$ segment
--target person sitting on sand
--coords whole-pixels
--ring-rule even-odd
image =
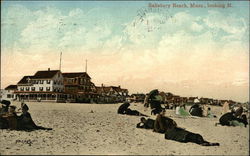
[[[221,144],[217,143],[211,143],[207,141],[205,141],[201,135],[196,133],[190,132],[182,128],[176,127],[178,126],[172,126],[174,127],[168,128],[166,129],[165,134],[165,139],[170,140],[172,140],[184,143],[190,142],[198,144],[204,146],[218,146]]]
[[[15,111],[16,107],[17,106],[10,105],[8,109],[8,112],[2,115],[1,123],[2,121],[3,123],[3,124],[1,128],[6,129],[4,128],[8,128],[12,130],[16,130],[17,128],[17,115]]]
[[[143,117],[142,116],[140,120],[142,121],[138,123],[136,127],[138,128],[153,129],[154,128],[154,124],[155,120],[148,118],[150,119],[147,119]]]
[[[139,116],[148,116],[141,113],[136,110],[132,110],[129,108],[127,108],[131,105],[130,104],[129,102],[126,102],[122,104],[118,109],[117,113],[120,114],[132,115]]]
[[[183,104],[181,105],[176,107],[176,114],[182,116],[190,116],[191,114],[187,111],[185,109],[185,104]]]
[[[4,114],[8,112],[9,105],[12,103],[10,101],[6,100],[2,100],[1,102],[0,115],[0,117],[3,113]]]
[[[0,109],[0,129],[7,129],[8,127],[8,122],[6,117],[2,117],[4,116],[8,113],[9,107],[10,103],[11,105],[10,101],[6,100],[2,100],[1,102]]]
[[[166,129],[177,126],[176,122],[172,119],[165,116],[166,111],[165,110],[161,110],[163,111],[159,114],[158,114],[154,123],[154,130],[152,131],[160,133],[165,133]]]
[[[212,118],[216,118],[218,117],[211,112],[211,108],[209,106],[207,109],[207,117]]]
[[[203,116],[203,111],[199,103],[194,103],[196,104],[192,105],[189,111],[189,112],[192,116],[196,116],[201,117]]]
[[[246,127],[248,123],[247,120],[246,115],[242,115],[243,111],[243,109],[244,108],[240,107],[235,111],[231,110],[231,112],[226,113],[220,117],[219,121],[219,125],[220,124],[223,126],[235,126],[239,125],[244,124],[245,126]]]
[[[19,131],[20,130],[40,130],[38,129],[45,130],[52,130],[52,128],[46,128],[41,126],[37,126],[32,119],[30,113],[28,111],[29,109],[27,105],[25,104],[23,104],[22,107],[22,113],[18,118]]]

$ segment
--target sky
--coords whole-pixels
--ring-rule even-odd
[[[130,93],[146,93],[156,88],[161,91],[170,92],[183,96],[189,96],[208,97],[220,99],[230,99],[242,102],[249,101],[249,1],[221,1],[217,2],[181,1],[177,2],[171,1],[152,2],[148,1],[108,1],[104,2],[94,1],[75,1],[71,2],[63,1],[25,1],[18,2],[12,1],[3,1],[1,5],[1,89],[11,84],[16,84],[24,75],[32,75],[39,70],[59,70],[60,53],[62,52],[62,72],[85,72],[85,60],[89,60],[87,71],[96,85],[113,85],[128,89]],[[232,7],[227,8],[215,7],[208,7],[208,4],[226,5],[230,2]],[[170,7],[150,8],[149,4],[171,5]],[[186,4],[189,8],[173,8],[174,4]],[[204,8],[190,8],[190,3],[204,6]]]

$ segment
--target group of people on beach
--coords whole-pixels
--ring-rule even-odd
[[[16,111],[16,106],[12,105],[11,106],[11,102],[7,100],[3,100],[1,101],[0,114],[0,129],[22,130],[28,131],[37,130],[52,130],[52,128],[47,128],[40,126],[36,125],[31,116],[29,112],[28,113],[29,108],[26,104],[22,102],[21,104],[21,108]],[[20,115],[16,115],[19,113],[20,113]]]
[[[219,146],[219,143],[212,143],[207,141],[199,134],[187,131],[183,128],[178,127],[177,123],[172,119],[166,116],[166,108],[164,108],[160,105],[162,104],[159,97],[159,93],[157,89],[152,91],[146,96],[144,104],[145,108],[150,106],[151,110],[151,115],[157,115],[155,120],[148,118],[149,119],[144,118],[149,116],[141,113],[136,110],[131,111],[128,107],[131,105],[127,102],[123,103],[118,109],[118,114],[125,114],[129,115],[144,116],[140,119],[141,121],[135,126],[138,128],[152,129],[154,132],[163,133],[165,134],[165,139],[168,139],[186,143],[187,142],[191,142],[196,143],[200,145],[207,146]],[[205,110],[204,106],[203,108],[199,102],[200,101],[196,101],[187,112],[184,104],[176,107],[176,114],[185,116],[188,115],[192,116],[203,117],[215,118],[218,116],[212,114],[210,106]],[[224,114],[220,117],[219,121],[221,125],[234,126],[238,125],[234,123],[242,123],[246,126],[248,124],[246,116],[243,112],[243,108],[239,107],[237,110],[233,110]]]

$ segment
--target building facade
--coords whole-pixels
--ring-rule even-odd
[[[63,73],[64,81],[65,93],[67,96],[67,101],[70,102],[89,103],[97,97],[97,95],[98,94],[94,93],[95,89],[95,86],[93,82],[91,82],[91,77],[85,72],[77,72],[73,73]]]
[[[51,70],[49,69],[45,71],[38,71],[32,76],[24,76],[17,84],[17,91],[15,91],[16,96],[19,101],[23,100],[26,101],[53,101],[58,102],[65,101],[64,89],[63,78],[62,74],[60,70]]]
[[[14,92],[17,91],[17,85],[10,85],[8,86],[4,89],[1,90],[1,94],[0,99],[3,100],[7,100],[12,101],[16,100],[16,94],[15,96]]]

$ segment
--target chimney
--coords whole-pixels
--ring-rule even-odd
[[[48,68],[48,71],[50,71],[50,68]]]
[[[103,88],[103,84],[102,82],[102,86]]]

